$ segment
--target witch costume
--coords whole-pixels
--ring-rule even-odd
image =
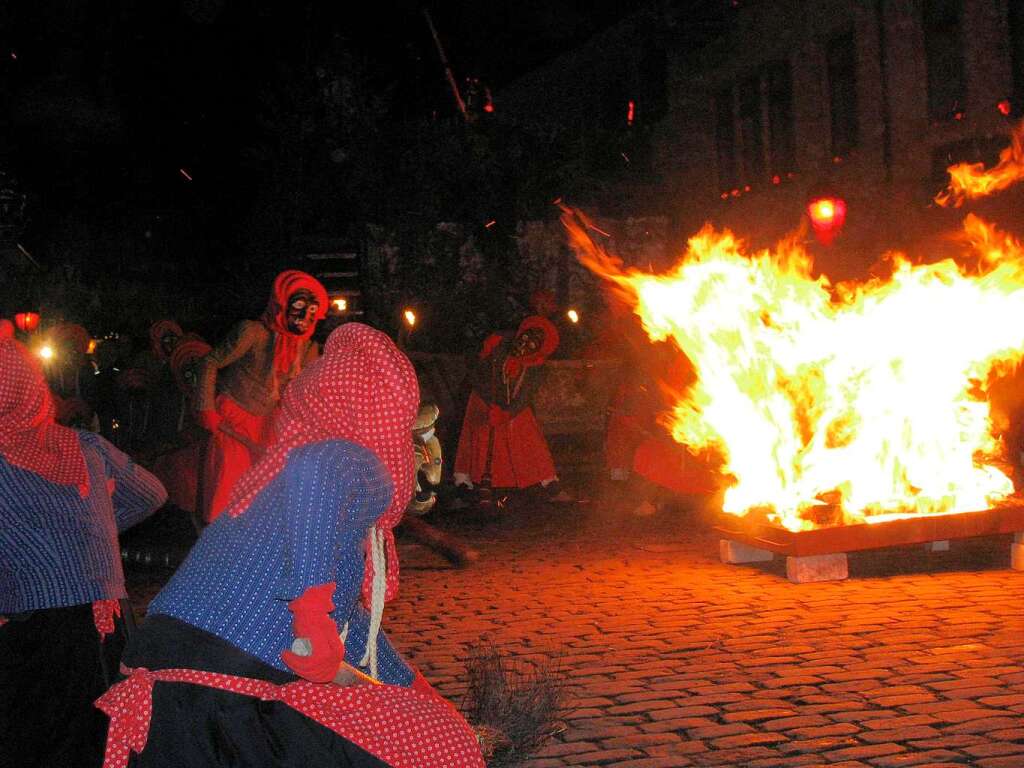
[[[197,407],[199,423],[211,433],[202,475],[205,521],[210,522],[222,513],[228,502],[232,487],[272,440],[272,419],[285,387],[318,352],[311,339],[317,322],[326,316],[327,296],[324,287],[312,276],[296,270],[289,270],[277,275],[268,305],[260,321],[241,321],[204,359],[199,372]]]
[[[149,515],[164,503],[166,495],[159,481],[100,436],[55,424],[53,400],[38,365],[17,340],[0,337],[0,552],[0,692],[0,758],[16,758],[18,766],[98,766],[102,758],[106,721],[92,703],[114,681],[130,618],[117,535]]]
[[[411,496],[415,476],[410,436],[419,403],[413,366],[386,335],[355,322],[336,329],[326,341],[324,356],[309,365],[289,387],[282,402],[275,442],[237,484],[225,512],[206,528],[185,562],[151,604],[148,616],[125,654],[126,678],[97,704],[112,716],[106,765],[119,768],[132,756],[132,766],[362,766],[483,768],[481,753],[472,729],[393,648],[380,630],[384,602],[397,589],[398,565],[392,532]]]
[[[559,335],[553,323],[537,314],[523,320],[515,334],[493,334],[483,343],[472,377],[472,391],[468,401],[458,445],[454,469],[456,484],[479,484],[487,476],[494,488],[524,488],[541,483],[553,483],[557,477],[550,450],[532,409],[534,396],[542,381],[542,364],[558,347]]]
[[[206,439],[205,432],[194,423],[192,405],[196,397],[197,373],[199,362],[211,351],[211,347],[198,336],[184,336],[175,347],[170,358],[170,370],[173,377],[180,404],[176,411],[167,407],[167,399],[164,407],[176,417],[176,446],[154,459],[152,470],[155,475],[160,478],[167,490],[170,504],[191,514],[197,514],[202,502],[198,498],[198,470],[203,455],[202,447]]]

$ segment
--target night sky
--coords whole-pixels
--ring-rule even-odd
[[[393,120],[450,112],[453,102],[419,3],[386,1],[354,6],[339,1],[275,2],[268,0],[194,0],[139,2],[124,0],[16,0],[0,10],[0,40],[2,60],[4,163],[51,208],[75,204],[93,205],[129,196],[137,205],[174,206],[198,184],[216,184],[227,199],[212,202],[230,208],[233,183],[243,187],[259,180],[247,173],[258,161],[259,130],[268,120],[287,119],[288,105],[280,102],[325,61],[344,51],[371,87],[387,95]],[[445,2],[430,10],[458,80],[474,75],[494,90],[578,43],[623,15],[624,3],[574,0],[501,2]]]
[[[15,241],[4,243],[6,263],[18,269],[0,302],[16,306],[51,302],[70,316],[109,324],[112,304],[140,304],[144,315],[194,299],[191,315],[214,318],[214,326],[258,306],[267,280],[280,269],[298,266],[308,248],[359,248],[368,223],[425,236],[441,221],[500,222],[481,239],[490,259],[504,259],[520,199],[543,201],[545,211],[566,186],[555,168],[563,148],[497,115],[469,123],[460,118],[420,1],[386,0],[358,5],[331,0],[10,0],[0,6],[0,181],[26,195],[26,212]],[[458,83],[469,101],[468,77],[493,91],[500,112],[501,87],[575,47],[635,9],[617,0],[493,0],[426,3]],[[80,285],[85,294],[53,293],[45,285]],[[338,244],[309,245],[326,236]]]

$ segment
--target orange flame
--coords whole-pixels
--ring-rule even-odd
[[[1001,151],[998,163],[991,169],[986,171],[983,163],[960,163],[947,169],[950,180],[948,186],[934,198],[937,205],[959,207],[968,199],[975,199],[987,196],[1006,189],[1024,178],[1024,121],[1012,132],[1010,145]]]
[[[756,508],[790,530],[811,529],[823,504],[840,510],[843,523],[874,522],[909,515],[986,510],[1014,492],[1013,483],[1000,464],[1005,450],[994,433],[987,395],[990,384],[1024,358],[1024,252],[1019,242],[972,215],[965,221],[963,239],[975,258],[973,272],[951,260],[918,266],[896,253],[891,278],[832,286],[826,277],[813,277],[812,260],[795,236],[772,249],[752,253],[733,233],[706,226],[690,240],[682,260],[662,275],[627,267],[588,236],[591,225],[581,212],[564,209],[563,220],[581,263],[609,281],[633,307],[651,340],[672,339],[692,362],[698,378],[664,420],[674,439],[696,454],[711,449],[719,454],[731,484],[724,496],[723,511],[743,516]]]

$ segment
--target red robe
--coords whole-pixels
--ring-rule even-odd
[[[556,477],[555,467],[546,441],[531,408],[526,407],[514,415],[505,410],[506,421],[492,426],[489,417],[492,408],[474,391],[468,402],[455,460],[455,472],[467,474],[475,484],[480,484],[487,465],[488,446],[492,444],[491,483],[493,487],[524,488]],[[490,439],[493,428],[493,445]]]
[[[658,423],[659,414],[670,410],[675,391],[680,393],[693,376],[689,361],[675,353],[662,380],[651,375],[639,364],[632,364],[626,368],[622,383],[611,404],[605,444],[607,466],[611,469],[629,469],[635,474],[656,485],[678,494],[704,494],[714,492],[717,486],[717,475],[706,463],[695,457],[671,438],[666,428]],[[666,354],[663,348],[658,348],[660,354]]]
[[[454,472],[468,475],[474,484],[479,484],[489,471],[492,486],[500,488],[524,488],[558,478],[548,445],[531,407],[533,398],[541,382],[543,361],[558,347],[557,331],[551,323],[535,315],[523,320],[517,335],[530,328],[537,328],[544,333],[543,347],[533,355],[516,358],[509,357],[513,336],[495,334],[485,341],[473,377],[473,391],[467,404],[454,467]]]

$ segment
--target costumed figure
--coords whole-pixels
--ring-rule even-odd
[[[507,488],[521,489],[540,484],[559,500],[558,478],[548,445],[531,407],[534,395],[541,384],[542,364],[557,349],[559,338],[556,327],[547,319],[533,314],[523,320],[515,334],[493,334],[484,341],[471,377],[472,389],[467,405],[459,440],[454,469],[455,486]]]
[[[409,443],[418,404],[418,388],[412,365],[385,334],[351,322],[331,333],[322,358],[310,364],[284,392],[274,443],[236,485],[224,513],[206,528],[178,571],[150,605],[148,616],[123,656],[128,676],[97,703],[111,718],[106,765],[121,768],[134,750],[136,767],[155,766],[362,766],[483,768],[475,732],[396,651],[380,629],[384,604],[398,588],[398,561],[392,533],[412,495],[416,469]]]
[[[37,363],[19,342],[0,338],[0,550],[4,557],[0,573],[0,752],[0,763],[21,766],[100,766],[107,722],[92,702],[107,689],[116,675],[130,615],[117,535],[157,510],[167,497],[158,480],[97,434],[57,425],[53,399]]]
[[[199,373],[199,387],[196,405],[199,424],[211,433],[201,477],[205,521],[209,523],[224,511],[233,485],[253,463],[272,438],[272,417],[286,386],[319,351],[311,339],[317,323],[326,316],[328,300],[324,287],[311,275],[291,269],[278,275],[274,282],[271,296],[261,321],[242,321],[204,358]]]
[[[457,567],[463,567],[479,559],[479,552],[454,535],[437,527],[422,518],[437,506],[437,489],[441,484],[443,463],[441,443],[436,434],[436,423],[441,411],[435,403],[424,403],[420,407],[413,430],[413,444],[417,463],[415,491],[401,523],[401,531],[417,542],[439,553]]]
[[[181,327],[176,321],[169,319],[163,319],[153,323],[149,330],[151,352],[156,359],[168,363],[176,346],[185,335]]]
[[[169,502],[182,511],[195,514],[199,508],[198,493],[198,470],[201,454],[201,447],[205,442],[205,432],[193,421],[194,405],[198,381],[198,370],[200,362],[211,350],[211,346],[198,337],[184,337],[176,346],[170,358],[170,367],[180,399],[180,405],[176,413],[177,430],[175,446],[156,457],[153,464],[153,472],[161,479],[168,491]]]
[[[639,350],[627,358],[622,379],[609,407],[605,445],[606,460],[612,480],[630,482],[626,497],[630,500],[632,513],[638,516],[649,516],[665,508],[673,498],[684,496],[707,496],[716,492],[720,481],[710,462],[694,455],[673,439],[666,428],[659,423],[659,418],[671,410],[674,399],[693,382],[694,374],[691,362],[674,344],[663,342]]]
[[[93,405],[95,397],[94,368],[88,361],[90,338],[87,330],[80,325],[72,323],[61,323],[49,333],[50,344],[54,352],[54,358],[46,367],[45,371],[55,401],[57,422],[62,425],[99,431],[99,421]]]
[[[119,446],[119,429],[115,429],[115,423],[119,428],[121,417],[120,389],[117,382],[125,363],[120,357],[121,350],[118,341],[112,338],[104,338],[98,340],[91,359],[95,367],[92,386],[92,404],[95,409],[100,428],[99,433],[112,442]]]
[[[145,433],[140,440],[140,448],[147,457],[152,457],[165,451],[177,442],[180,422],[179,412],[166,406],[180,397],[171,367],[171,359],[174,351],[185,337],[182,327],[174,320],[163,319],[155,322],[149,328],[150,348],[136,355],[132,367],[145,371],[146,391],[145,411],[148,416],[145,426]]]
[[[116,416],[112,425],[113,435],[112,439],[119,448],[133,455],[137,454],[145,448],[152,406],[149,396],[151,381],[146,369],[142,367],[130,367],[116,372],[114,379],[117,395]]]

